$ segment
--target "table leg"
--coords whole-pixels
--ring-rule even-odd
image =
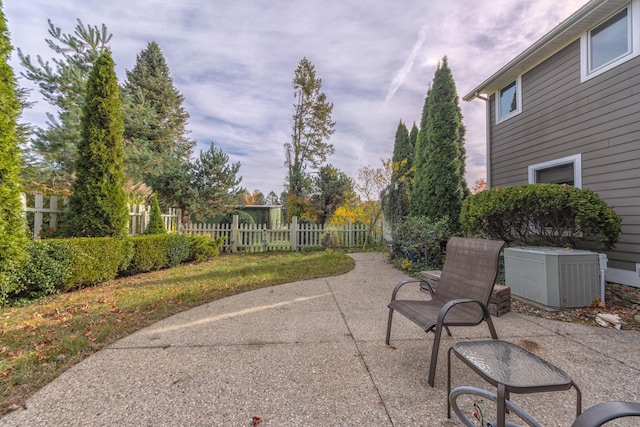
[[[505,399],[505,388],[504,384],[498,384],[497,391],[497,427],[505,427],[506,408]]]

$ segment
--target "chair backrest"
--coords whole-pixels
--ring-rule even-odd
[[[498,271],[499,255],[504,243],[503,241],[452,237],[447,244],[445,262],[434,298],[444,302],[455,299],[468,298],[488,304]]]

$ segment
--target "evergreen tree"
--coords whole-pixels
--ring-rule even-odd
[[[321,90],[322,86],[322,80],[316,77],[315,67],[304,57],[296,68],[293,81],[294,96],[297,100],[294,110],[291,142],[285,144],[285,165],[288,171],[287,182],[288,194],[300,198],[304,198],[310,187],[311,180],[306,168],[318,169],[326,160],[328,155],[334,153],[334,147],[325,141],[333,134],[335,123],[331,121],[333,104],[327,101],[326,96]]]
[[[460,111],[457,92],[452,74],[445,57],[435,73],[432,87],[427,96],[416,151],[415,177],[411,198],[411,214],[425,216],[434,221],[448,217],[451,231],[459,230],[459,217],[463,199],[468,192],[464,178],[465,163],[464,136],[465,132]]]
[[[145,234],[149,235],[158,234],[165,234],[167,231],[165,227],[164,222],[161,215],[161,211],[159,205],[157,196],[155,192],[151,199],[151,207],[149,219],[149,223],[146,230],[145,229]]]
[[[314,180],[315,193],[312,197],[312,205],[316,211],[318,224],[323,224],[327,223],[337,208],[346,201],[347,197],[354,192],[354,182],[345,173],[330,165],[320,168],[318,175]]]
[[[94,64],[98,57],[107,50],[112,35],[108,33],[104,24],[100,27],[86,26],[79,20],[73,34],[62,33],[61,29],[49,21],[49,33],[52,38],[46,40],[50,48],[62,57],[52,59],[53,65],[37,56],[37,65],[32,62],[31,57],[18,49],[18,55],[26,71],[22,73],[25,78],[35,83],[46,101],[57,108],[57,115],[47,114],[47,129],[37,128],[28,150],[23,153],[24,161],[31,166],[24,171],[28,181],[34,181],[51,188],[69,190],[75,170],[75,161],[77,157],[77,143],[81,138],[80,125],[87,81]]]
[[[126,149],[127,175],[137,181],[143,181],[154,188],[163,204],[179,207],[186,211],[188,201],[179,195],[186,196],[189,176],[189,162],[195,142],[187,137],[188,112],[183,107],[184,97],[174,86],[166,61],[157,42],[150,42],[145,49],[138,54],[134,68],[126,73],[127,79],[122,89],[125,114],[125,128],[124,137],[127,142]]]
[[[26,256],[26,248],[27,240],[22,219],[22,210],[19,181],[20,163],[17,129],[17,121],[21,111],[21,106],[18,98],[16,81],[13,71],[8,63],[12,48],[10,41],[5,15],[0,8],[0,305],[12,288],[11,272],[17,270]]]
[[[81,124],[81,137],[78,147],[79,154],[76,166],[77,176],[72,187],[73,192],[70,198],[68,216],[64,219],[65,234],[80,237],[124,236],[128,221],[127,199],[124,190],[124,173],[123,116],[119,94],[119,88],[110,51],[104,51],[97,60],[88,80],[86,97]]]
[[[400,120],[395,136],[393,154],[392,160],[393,164],[393,168],[392,183],[403,179],[403,178],[409,171],[412,166],[413,154],[413,149],[408,131],[406,125]]]
[[[265,204],[268,205],[279,205],[280,203],[277,195],[274,191],[270,191],[267,196],[265,200]]]
[[[184,199],[190,201],[187,207],[191,213],[199,217],[212,217],[227,210],[234,205],[238,195],[246,190],[238,186],[243,178],[237,176],[240,166],[239,162],[229,164],[229,157],[221,150],[216,148],[212,142],[208,151],[200,153],[199,158],[193,162],[189,175],[189,195]]]

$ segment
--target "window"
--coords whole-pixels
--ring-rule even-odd
[[[521,79],[519,76],[518,78],[500,90],[498,92],[496,96],[497,102],[497,124],[507,119],[520,113],[521,111]]]
[[[640,29],[638,25],[640,0],[633,0],[630,4],[585,33],[581,38],[581,77],[583,81],[609,70],[638,55],[640,51]]]
[[[528,180],[530,184],[539,183],[551,183],[572,185],[577,188],[582,188],[581,175],[581,154],[567,157],[529,166],[528,171],[529,178]]]

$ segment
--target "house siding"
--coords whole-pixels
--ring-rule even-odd
[[[615,250],[608,254],[610,267],[634,271],[640,260],[640,56],[585,82],[580,83],[580,44],[578,39],[522,76],[522,113],[496,125],[495,94],[489,97],[490,120],[490,183],[492,187],[500,187],[526,184],[528,180],[528,166],[581,153],[582,163],[582,187],[593,190],[621,216],[623,233]]]

